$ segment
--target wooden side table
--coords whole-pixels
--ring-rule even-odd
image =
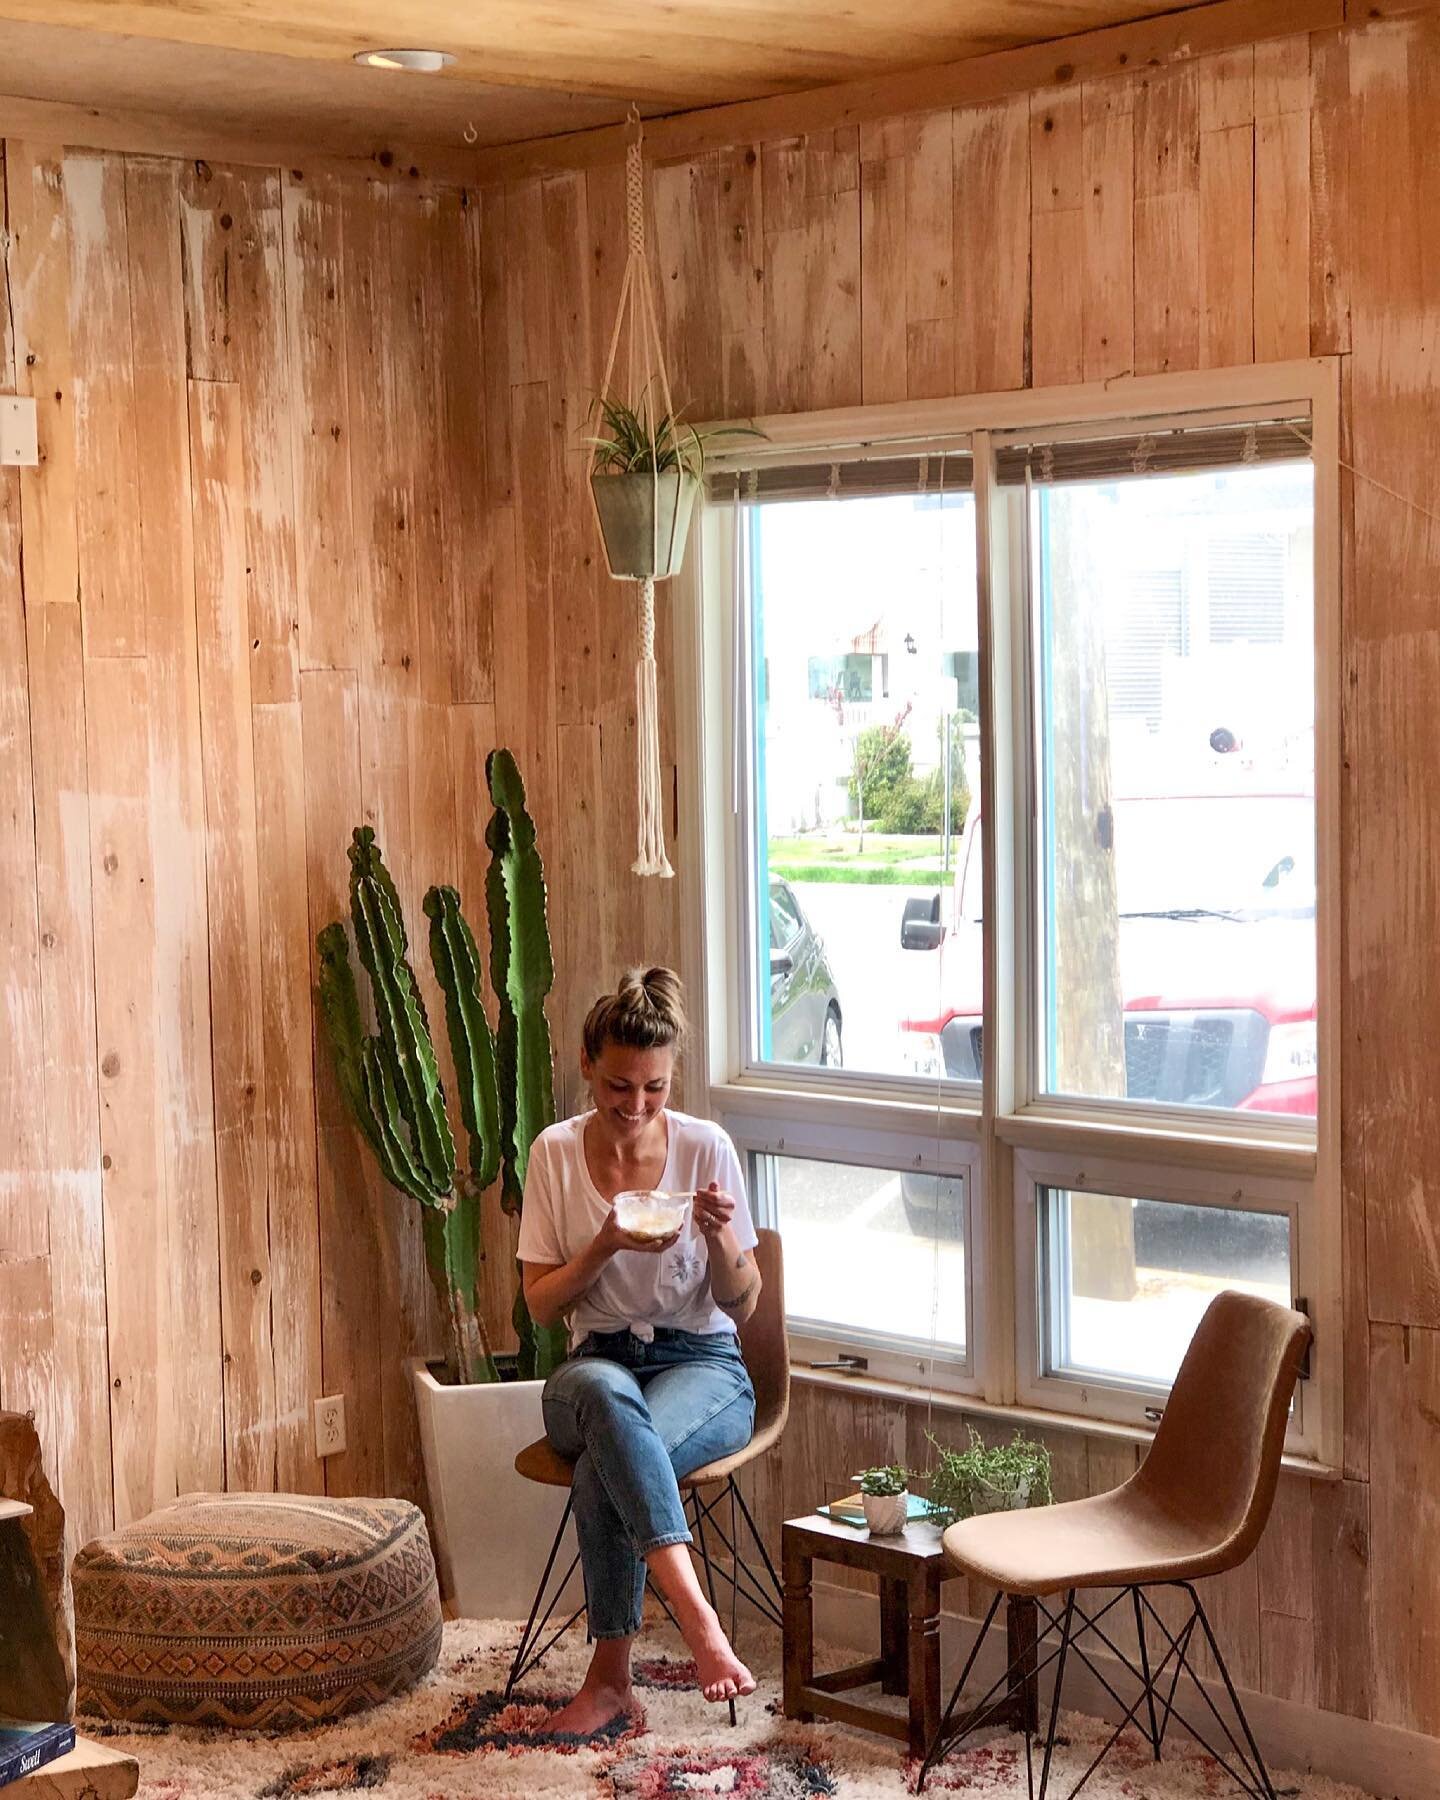
[[[785,1522],[782,1531],[784,1595],[784,1715],[805,1722],[818,1715],[904,1740],[911,1755],[924,1756],[941,1722],[939,1613],[942,1583],[956,1574],[944,1557],[939,1527],[914,1520],[898,1535],[879,1537],[816,1514]],[[880,1655],[817,1677],[814,1669],[812,1569],[816,1559],[874,1573],[880,1580]],[[1011,1662],[1022,1666],[1004,1705],[995,1710],[994,1723],[1033,1732],[1038,1724],[1037,1688],[1034,1674],[1037,1619],[1035,1601],[1011,1596],[1008,1602],[1007,1631]],[[853,1689],[878,1683],[883,1694],[908,1697],[906,1716],[847,1696]]]

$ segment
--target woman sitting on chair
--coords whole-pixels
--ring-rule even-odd
[[[572,1493],[594,1651],[582,1688],[551,1722],[554,1731],[588,1736],[633,1706],[629,1654],[641,1624],[646,1571],[671,1608],[696,1662],[699,1684],[708,1702],[726,1701],[754,1691],[755,1680],[736,1655],[697,1581],[677,1479],[746,1445],[753,1432],[755,1401],[736,1331],[754,1310],[760,1289],[752,1227],[735,1149],[721,1128],[667,1107],[675,1060],[685,1029],[680,981],[668,968],[628,972],[617,992],[598,999],[585,1021],[580,1066],[594,1106],[538,1135],[530,1151],[519,1242],[525,1300],[538,1325],[567,1319],[572,1353],[543,1389],[544,1423],[553,1448],[574,1464]],[[677,1230],[662,1238],[632,1236],[616,1222],[615,1196],[635,1189],[684,1192],[690,1203]]]

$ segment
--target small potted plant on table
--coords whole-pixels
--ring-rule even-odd
[[[867,1524],[872,1535],[883,1536],[896,1534],[903,1530],[908,1518],[908,1475],[898,1464],[868,1468],[859,1476],[859,1483]]]

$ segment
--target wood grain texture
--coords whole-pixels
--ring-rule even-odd
[[[857,139],[853,164],[841,133],[829,131],[768,148],[762,155],[763,210],[767,275],[764,283],[767,366],[767,409],[792,410],[850,405],[861,398],[860,213]]]
[[[8,1029],[0,1040],[0,1097],[8,1127],[0,1157],[0,1249],[18,1256],[43,1256],[48,1251],[45,1126],[40,1093],[30,1075],[42,1058],[43,1033],[37,914],[31,730],[22,561],[20,486],[17,470],[0,469],[0,691],[0,858],[8,875],[0,902],[0,988],[5,998]]]
[[[1028,154],[1030,116],[1028,98],[1022,97],[955,113],[954,126],[955,388],[962,393],[1022,388],[1029,381],[1029,249],[1030,175]]]
[[[132,380],[132,344],[123,163],[117,158],[68,156],[64,167],[70,262],[70,338],[75,361],[77,565],[87,655],[111,657],[141,655],[145,647],[145,614],[139,545],[138,444]]]
[[[1092,381],[1132,372],[1135,365],[1135,280],[1134,257],[1135,181],[1134,82],[1123,78],[1085,85],[1082,106],[1082,204],[1084,216],[1083,278],[1083,378]]]
[[[463,83],[480,87],[482,117],[486,84],[581,94],[631,95],[670,110],[814,87],[823,83],[894,75],[1009,45],[1025,44],[1136,17],[1135,0],[1083,0],[1064,6],[1038,4],[1021,13],[997,0],[980,0],[960,14],[940,0],[920,0],[898,19],[883,18],[863,10],[836,15],[819,0],[761,0],[738,14],[717,3],[676,12],[656,0],[628,0],[600,16],[578,4],[556,5],[539,34],[522,0],[498,0],[480,21],[454,1],[428,6],[417,40],[445,45],[462,58]],[[394,35],[393,20],[375,0],[358,0],[338,19],[278,8],[257,9],[238,0],[201,0],[178,18],[157,0],[53,0],[6,0],[5,17],[34,24],[65,25],[151,41],[162,70],[171,67],[171,104],[197,104],[182,84],[186,45],[223,53],[275,52],[304,66],[307,79],[293,84],[291,105],[298,116],[328,111],[320,70],[335,63],[337,29],[345,46],[388,43]],[[537,134],[521,115],[512,129],[516,138]],[[357,84],[358,106],[379,108]]]
[[[1135,372],[1144,374],[1196,367],[1199,359],[1199,283],[1200,143],[1197,70],[1183,66],[1139,79],[1135,100]]]
[[[1257,359],[1254,262],[1259,255],[1255,220],[1256,146],[1253,120],[1242,123],[1203,131],[1200,136],[1199,247],[1200,307],[1198,357],[1202,367],[1233,367]],[[1248,91],[1251,83],[1242,75],[1241,79]],[[1225,117],[1223,100],[1217,109]]]
[[[1335,354],[1350,349],[1349,284],[1351,255],[1348,180],[1350,161],[1350,82],[1348,37],[1340,32],[1318,32],[1311,38],[1310,171],[1309,217],[1310,239],[1310,353]]]
[[[180,1328],[170,1309],[171,1246],[165,1213],[155,1202],[161,1187],[161,1098],[155,1064],[155,876],[149,831],[148,670],[143,658],[86,659],[85,684],[95,963],[95,1016],[98,1065],[106,1294],[126,1300],[107,1309],[115,1522],[128,1522],[179,1491],[171,1334]]]
[[[219,1262],[225,1357],[226,1477],[241,1489],[274,1486],[276,1412],[265,1110],[266,1084],[260,960],[260,875],[256,821],[256,784],[247,629],[243,496],[245,488],[241,397],[235,383],[197,379],[190,384],[191,463],[194,486],[195,587],[202,710],[206,722],[204,760],[207,883],[211,916],[210,950],[216,1114],[217,1179],[222,1227]]]
[[[372,1159],[350,1122],[335,1074],[330,1048],[316,1014],[312,1027],[316,1101],[318,1232],[323,1392],[347,1395],[347,1449],[324,1463],[327,1491],[338,1494],[381,1492],[385,1482],[383,1397],[380,1381],[380,1288],[373,1219],[383,1197]],[[349,917],[347,847],[352,826],[362,820],[358,676],[352,671],[313,670],[301,674],[302,750],[306,768],[306,883],[312,984],[319,977],[314,942],[322,928]]]
[[[1374,1680],[1370,1643],[1371,1595],[1370,1491],[1368,1483],[1346,1481],[1312,1489],[1311,1506],[1314,1641],[1316,1650],[1316,1703],[1324,1709],[1361,1718],[1372,1717]]]
[[[52,1294],[62,1297],[67,1324],[56,1340],[57,1449],[56,1480],[77,1545],[114,1524],[109,1360],[96,1033],[96,993],[90,861],[90,786],[87,756],[82,638],[79,606],[73,602],[32,607],[27,614],[29,682],[36,754],[34,802],[37,896],[44,1049],[39,1078],[45,1111]]]
[[[0,381],[8,387],[14,387],[16,380],[13,309],[11,304],[12,280],[9,257],[0,259],[0,332]],[[5,172],[6,148],[3,137],[0,137],[0,219],[9,231],[9,207]]]
[[[1418,1097],[1429,1088],[1429,1043],[1440,1018],[1440,982],[1425,948],[1439,843],[1429,813],[1410,792],[1411,771],[1426,767],[1435,755],[1435,694],[1440,677],[1440,646],[1430,605],[1440,545],[1421,470],[1434,467],[1440,451],[1440,417],[1434,405],[1440,274],[1413,225],[1440,204],[1440,173],[1429,150],[1429,123],[1440,92],[1440,30],[1427,20],[1376,26],[1351,41],[1352,139],[1352,459],[1360,475],[1354,485],[1354,577],[1345,617],[1356,685],[1347,750],[1352,777],[1347,999],[1360,1053],[1352,1063],[1366,1223],[1370,1318],[1404,1324],[1440,1326],[1440,1254],[1427,1173],[1431,1150],[1430,1114]],[[1390,203],[1358,202],[1383,193]]]
[[[251,717],[256,806],[254,827],[258,868],[290,871],[288,880],[261,882],[257,923],[260,988],[271,1339],[274,1359],[275,1454],[274,1487],[286,1492],[324,1492],[326,1476],[315,1451],[311,1402],[323,1391],[320,1237],[311,1020],[309,922],[306,879],[306,768],[300,699],[254,706]]]
[[[282,196],[288,363],[295,384],[290,412],[296,515],[304,524],[295,537],[302,668],[353,668],[358,634],[357,584],[352,563],[349,402],[346,374],[346,296],[341,198],[334,178],[291,172],[287,175]]]
[[[1341,0],[1224,0],[1220,3],[1013,50],[1005,50],[895,76],[834,85],[765,100],[694,111],[647,123],[647,145],[654,160],[682,160],[712,149],[949,108],[970,106],[1063,83],[1098,81],[1127,71],[1171,67],[1242,46],[1339,27],[1345,22]],[[603,127],[547,140],[513,143],[477,154],[480,179],[493,182],[566,168],[592,168],[623,157],[626,128]],[[1396,0],[1405,11],[1416,11],[1415,0]]]
[[[1084,96],[1082,90],[1047,90],[1031,98],[1030,142],[1032,236],[1031,257],[1032,324],[1031,329],[1031,378],[1036,385],[1057,385],[1084,379],[1084,240]]]
[[[220,1420],[222,1332],[216,1270],[219,1238],[212,1040],[200,679],[192,572],[190,455],[180,246],[178,173],[172,165],[135,161],[126,166],[124,179],[133,344],[132,348],[147,661],[151,842],[155,868],[156,1074],[163,1094],[161,1188],[170,1244],[189,1248],[170,1262],[171,1314],[188,1325],[174,1349],[177,1476],[183,1488],[205,1489],[223,1480],[225,1457]]]
[[[11,851],[4,947],[26,979],[11,983],[12,1049],[32,1074],[13,1097],[4,1200],[5,1251],[25,1264],[25,1338],[32,1356],[65,1501],[85,1538],[184,1489],[247,1486],[422,1493],[406,1355],[434,1347],[434,1312],[413,1209],[382,1190],[313,1058],[311,931],[343,914],[349,826],[379,823],[412,915],[428,879],[483,876],[483,759],[496,740],[493,710],[455,700],[492,689],[491,604],[513,602],[513,516],[488,544],[479,506],[490,429],[479,384],[480,211],[459,191],[284,172],[38,151],[17,143],[6,158],[5,370],[61,396],[42,404],[42,468],[3,478],[0,594],[10,679],[1,765],[10,791]],[[314,1458],[309,1403],[322,1390],[350,1399],[352,1450],[327,1470]],[[513,1290],[513,1225],[497,1225],[493,1310],[503,1339]],[[301,706],[301,651],[336,679]],[[4,1325],[18,1345],[21,1277],[11,1276]]]
[[[907,246],[908,236],[906,164],[902,157],[867,159],[861,154],[861,243],[862,397],[868,404],[903,399],[908,391]]]
[[[1371,1402],[1393,1421],[1405,1421],[1405,1428],[1372,1433],[1369,1493],[1369,1567],[1371,1583],[1371,1662],[1373,1670],[1372,1715],[1377,1721],[1403,1724],[1430,1735],[1440,1735],[1440,1701],[1431,1675],[1440,1653],[1440,1625],[1416,1570],[1432,1565],[1440,1530],[1440,1500],[1429,1474],[1440,1451],[1440,1333],[1417,1327],[1375,1324],[1371,1333]]]
[[[75,507],[75,398],[70,333],[70,271],[63,154],[11,139],[4,158],[5,204],[11,241],[8,260],[12,287],[4,319],[11,373],[3,385],[36,398],[40,467],[19,472],[21,503],[26,523],[26,583],[31,605],[74,602],[78,589]]]

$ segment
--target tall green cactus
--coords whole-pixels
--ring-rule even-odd
[[[318,934],[320,1011],[333,1049],[339,1087],[387,1182],[422,1205],[427,1263],[446,1310],[451,1377],[464,1382],[499,1379],[481,1310],[482,1196],[503,1170],[502,1206],[518,1213],[529,1143],[554,1116],[553,1079],[543,1001],[553,979],[542,872],[515,759],[503,750],[492,754],[486,769],[496,809],[486,838],[494,854],[486,886],[492,933],[492,972],[501,1007],[498,1053],[480,996],[480,955],[454,887],[433,886],[424,897],[432,965],[441,990],[468,1151],[468,1170],[459,1168],[433,1037],[414,975],[399,897],[370,827],[356,827],[349,850],[351,917],[359,958],[370,982],[377,1031],[366,1033],[344,924],[335,922]],[[563,1330],[536,1331],[518,1287],[514,1312],[521,1379],[547,1373],[564,1355]]]
[[[499,1006],[498,1048],[502,1170],[501,1203],[507,1214],[520,1211],[530,1145],[555,1118],[552,1047],[544,1006],[555,976],[547,925],[543,871],[517,765],[509,750],[497,749],[487,757],[486,780],[495,808],[485,838],[491,853],[486,890],[491,942],[491,980]],[[532,1365],[537,1375],[546,1375],[566,1357],[565,1327],[536,1328],[518,1291],[513,1318],[520,1342],[522,1367]]]

